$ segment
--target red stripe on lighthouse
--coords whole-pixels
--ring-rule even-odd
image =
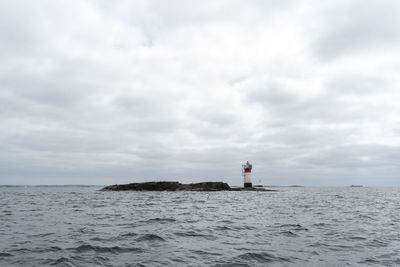
[[[247,173],[251,173],[251,168],[244,168],[244,172]]]

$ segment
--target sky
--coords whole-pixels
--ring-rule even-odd
[[[122,0],[118,1],[100,0],[1,0],[0,9],[0,184],[108,184],[168,180],[185,183],[205,181],[223,181],[233,185],[242,185],[241,166],[247,159],[253,164],[252,183],[268,185],[345,186],[352,184],[376,186],[400,186],[400,178],[400,2],[395,0],[336,0],[318,1],[301,0],[257,1],[222,0],[184,1]]]

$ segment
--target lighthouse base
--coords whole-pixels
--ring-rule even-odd
[[[245,188],[252,187],[252,183],[244,183],[244,186]]]

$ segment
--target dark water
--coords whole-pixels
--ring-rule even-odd
[[[211,193],[167,192],[98,192],[96,188],[0,188],[0,266],[347,266],[375,265],[380,266],[400,266],[400,188],[287,188],[280,192],[215,192]]]

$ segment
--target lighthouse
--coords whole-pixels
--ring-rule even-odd
[[[242,172],[244,179],[244,187],[252,187],[251,176],[252,165],[247,160],[246,164],[242,165]]]

